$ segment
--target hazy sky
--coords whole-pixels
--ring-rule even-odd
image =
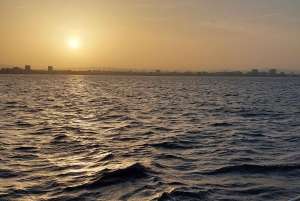
[[[118,68],[153,69],[170,70],[218,70],[222,69],[243,70],[270,68],[287,69],[300,69],[300,0],[295,0],[0,0],[0,64],[7,64],[22,67],[26,64],[30,64],[33,69],[46,69],[48,65],[53,65],[57,69],[80,67],[97,67],[112,66]],[[74,47],[70,46],[72,41]]]

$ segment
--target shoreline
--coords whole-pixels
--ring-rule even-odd
[[[273,74],[271,75],[265,72],[262,72],[257,74],[253,74],[250,72],[244,73],[237,71],[239,72],[158,72],[160,73],[154,72],[143,72],[121,71],[90,71],[92,70],[84,71],[61,70],[56,70],[51,72],[43,70],[33,70],[27,71],[23,70],[5,69],[6,70],[1,69],[0,74],[36,74],[43,75],[41,74],[54,75],[107,75],[130,76],[181,76],[204,77],[300,77],[300,74],[292,74],[294,73],[288,74],[283,73],[277,74]]]

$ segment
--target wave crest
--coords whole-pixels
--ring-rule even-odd
[[[71,187],[67,187],[66,190],[86,189],[103,187],[117,184],[122,183],[128,181],[132,179],[137,179],[145,177],[148,175],[149,170],[144,166],[139,163],[135,163],[131,165],[120,169],[114,170],[104,170],[100,176],[93,180],[87,183],[77,186]]]

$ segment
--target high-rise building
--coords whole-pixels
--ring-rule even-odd
[[[270,69],[269,71],[269,75],[272,76],[276,76],[277,74],[277,70],[275,69]]]
[[[48,66],[48,72],[53,72],[53,66]]]
[[[31,70],[31,66],[29,65],[25,65],[25,71],[30,71]]]

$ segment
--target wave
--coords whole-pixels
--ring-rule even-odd
[[[103,154],[101,159],[99,160],[101,161],[105,161],[113,158],[115,156],[113,154],[109,152],[110,153]]]
[[[300,170],[300,164],[292,165],[257,165],[245,164],[241,164],[243,165],[228,166],[224,167],[211,171],[209,171],[202,174],[209,175],[227,174],[230,173],[255,173],[259,174],[263,173],[263,174],[267,173],[276,172],[287,172],[291,171]]]
[[[142,178],[147,176],[150,170],[149,170],[144,166],[139,163],[135,163],[131,165],[121,169],[113,170],[104,170],[100,177],[97,178],[87,183],[78,186],[68,187],[67,186],[66,190],[70,190],[87,189],[98,188],[107,186],[114,185],[128,181],[132,179],[137,179]]]
[[[196,191],[188,190],[185,188],[177,188],[179,189],[175,189],[170,192],[165,192],[156,200],[161,201],[167,201],[165,200],[172,201],[179,201],[183,200],[188,201],[203,200],[207,200],[207,198],[209,194],[209,192],[201,190]]]
[[[0,178],[5,179],[19,176],[21,175],[11,170],[1,169],[0,170]]]
[[[171,142],[166,141],[168,142],[163,142],[151,144],[149,145],[157,148],[170,149],[189,149],[194,148],[194,146],[190,144],[192,144],[192,142],[188,141]]]
[[[265,116],[269,115],[266,113],[255,113],[247,112],[245,113],[241,113],[240,116],[243,117],[247,118],[248,117],[256,117]]]
[[[220,123],[217,123],[211,124],[211,126],[216,127],[220,127],[233,126],[233,124],[224,122]]]
[[[169,159],[173,159],[186,160],[184,158],[170,154],[161,154],[156,157],[159,159],[165,159],[165,160]]]
[[[67,136],[69,135],[63,134],[57,134],[54,138],[53,140],[56,142],[56,141],[63,140],[69,137]]]
[[[29,146],[22,146],[14,148],[14,150],[19,151],[31,151],[32,153],[32,151],[37,149],[37,147]]]
[[[24,127],[32,127],[35,125],[25,122],[17,121],[16,124],[17,126]]]
[[[13,101],[8,101],[4,104],[12,105],[10,104],[17,104],[17,102]]]

